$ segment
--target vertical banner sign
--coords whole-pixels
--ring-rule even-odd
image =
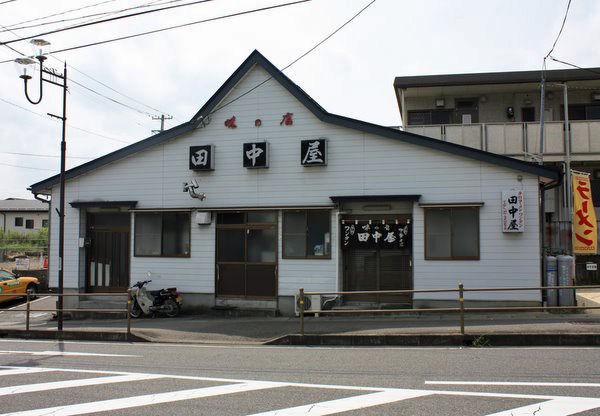
[[[524,196],[523,191],[519,190],[502,191],[502,216],[503,232],[508,233],[524,233]]]
[[[589,174],[577,172],[572,172],[573,215],[573,225],[572,242],[574,254],[597,254],[597,225],[594,207],[592,200]]]

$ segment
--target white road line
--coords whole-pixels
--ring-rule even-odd
[[[0,396],[51,390],[67,388],[87,386],[107,384],[156,379],[165,377],[163,376],[157,375],[138,374],[140,375],[129,375],[111,376],[82,379],[60,381],[13,386],[0,388]]]
[[[28,303],[32,304],[46,299],[50,297],[48,296],[44,296],[46,297],[41,297],[34,300],[32,300]],[[13,310],[22,307],[26,307],[26,303],[18,305],[5,309],[8,310]],[[6,311],[0,311],[0,313],[4,313]],[[23,312],[27,311],[25,310],[27,309],[23,309]]]
[[[301,406],[255,414],[250,416],[293,416],[310,414],[318,416],[323,415],[327,415],[356,410],[413,398],[425,396],[431,394],[431,392],[412,390],[391,389],[384,391],[335,400],[320,402]]]
[[[571,415],[600,407],[600,399],[584,398],[580,398],[575,400],[556,399],[544,402],[503,411],[486,416],[507,416],[524,415],[547,416],[566,416]]]
[[[455,385],[478,386],[539,386],[570,387],[600,387],[600,383],[584,383],[562,382],[509,382],[475,381],[425,381],[424,384],[429,385]]]
[[[18,367],[20,368],[14,367],[1,367],[5,369],[0,369],[0,377],[12,375],[16,375],[33,373],[46,372],[50,372],[55,370],[44,368],[40,368]]]
[[[233,384],[228,385],[186,390],[109,400],[85,403],[41,409],[36,409],[25,411],[2,414],[1,416],[46,416],[50,414],[54,416],[66,416],[77,415],[124,409],[157,404],[223,395],[285,386],[285,383],[265,382],[253,382],[249,383]]]
[[[15,355],[20,354],[24,355],[45,356],[86,356],[109,357],[142,357],[137,355],[113,354],[94,353],[76,352],[54,351],[14,351],[0,350],[0,355]]]

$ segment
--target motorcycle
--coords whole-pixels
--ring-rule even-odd
[[[180,312],[183,300],[176,288],[169,288],[151,291],[147,290],[146,286],[151,280],[139,281],[131,287],[131,298],[132,303],[130,311],[130,316],[134,318],[138,318],[144,314],[146,315],[158,313],[163,313],[169,317],[176,317]]]

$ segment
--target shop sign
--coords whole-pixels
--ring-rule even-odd
[[[387,223],[381,222],[354,222],[342,221],[342,249],[371,249],[375,248],[384,249],[396,249],[409,248],[411,243],[410,224],[406,223],[402,224]]]
[[[503,227],[502,231],[508,233],[520,233],[524,232],[524,192],[519,190],[502,191],[502,221]]]
[[[301,140],[301,164],[304,166],[323,166],[327,164],[327,141],[323,138],[311,140]]]
[[[268,142],[253,142],[251,143],[243,143],[243,166],[247,168],[268,168]]]
[[[189,155],[189,169],[192,170],[202,171],[207,170],[214,170],[214,145],[203,145],[201,146],[190,146]]]
[[[589,174],[582,172],[572,172],[573,215],[573,237],[572,242],[574,254],[597,254],[597,225],[594,207],[592,200]]]

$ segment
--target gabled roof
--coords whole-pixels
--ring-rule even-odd
[[[134,154],[155,145],[163,143],[193,130],[199,126],[203,119],[220,109],[219,104],[244,76],[256,65],[262,67],[272,78],[278,82],[320,120],[327,123],[368,133],[473,159],[532,174],[554,180],[559,180],[560,174],[558,170],[519,160],[423,136],[330,113],[323,108],[261,54],[255,50],[249,56],[194,116],[187,122],[74,168],[66,171],[66,179],[70,179]],[[34,184],[29,189],[34,193],[39,193],[59,183],[60,175],[56,175]]]
[[[31,212],[35,211],[46,212],[48,211],[48,205],[40,201],[36,200],[9,198],[10,199],[0,200],[0,212],[18,211],[27,212]]]

